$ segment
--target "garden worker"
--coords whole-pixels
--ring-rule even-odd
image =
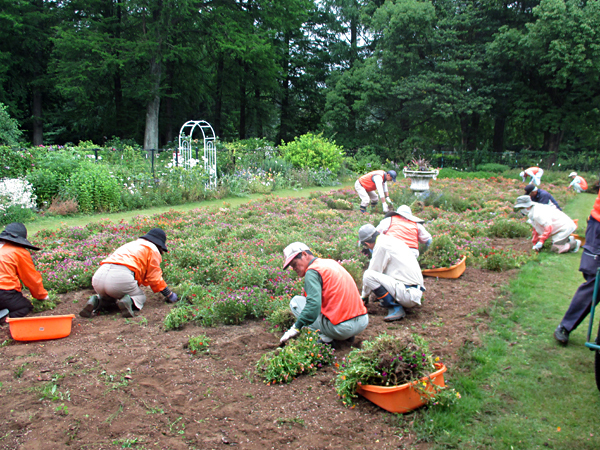
[[[530,196],[531,200],[534,202],[542,204],[554,205],[558,210],[562,211],[558,203],[551,194],[544,190],[537,188],[534,184],[530,184],[525,187],[525,193]]]
[[[406,314],[403,308],[410,308],[420,305],[423,292],[425,291],[421,269],[413,252],[405,243],[393,237],[380,234],[372,224],[365,224],[359,230],[359,245],[363,245],[373,251],[371,260],[367,269],[363,275],[362,297],[364,302],[368,302],[368,297],[372,291],[382,305],[388,309],[388,315],[383,319],[389,322],[402,319]]]
[[[22,223],[9,223],[0,234],[0,320],[3,324],[7,316],[13,318],[24,317],[32,311],[33,307],[32,303],[23,296],[21,282],[27,287],[34,298],[45,301],[49,299],[48,293],[44,288],[41,275],[35,268],[29,250],[41,250],[33,245],[27,240],[27,229]]]
[[[305,244],[300,242],[294,242],[284,249],[284,271],[289,265],[299,276],[304,278],[304,296],[293,296],[290,302],[291,311],[297,319],[295,324],[279,339],[282,344],[299,335],[303,327],[307,327],[312,330],[319,330],[321,342],[333,345],[333,341],[353,341],[355,336],[366,328],[368,324],[368,315],[359,293],[355,282],[351,275],[336,261],[329,259],[316,258]]]
[[[359,178],[355,184],[355,189],[361,199],[360,211],[365,214],[367,206],[370,203],[373,208],[378,204],[378,194],[382,201],[383,211],[387,213],[389,209],[387,203],[392,203],[390,199],[387,184],[388,181],[396,181],[397,173],[393,170],[391,170],[386,173],[384,170],[375,170]]]
[[[531,167],[519,173],[518,175],[522,177],[522,181],[525,182],[528,175],[531,178],[529,183],[533,183],[538,186],[539,186],[541,182],[541,178],[544,172],[542,168],[536,167]]]
[[[588,185],[586,181],[583,177],[579,176],[578,176],[576,172],[571,172],[573,173],[570,173],[569,177],[573,178],[572,182],[570,183],[569,187],[573,187],[573,190],[578,193],[584,192],[588,189]]]
[[[419,251],[418,244],[423,242],[428,248],[432,241],[432,235],[422,226],[423,220],[413,215],[409,206],[405,205],[401,205],[396,212],[392,211],[388,212],[376,228],[379,233],[397,238],[406,244],[413,252],[418,259]]]
[[[528,216],[527,222],[533,226],[532,237],[533,249],[540,252],[544,243],[551,236],[553,244],[551,250],[558,253],[577,252],[582,242],[575,239],[570,235],[576,230],[577,226],[564,212],[560,211],[553,206],[536,203],[532,202],[528,195],[518,196],[514,209],[520,209],[521,214]]]
[[[595,285],[597,269],[600,267],[600,193],[599,193],[587,222],[587,227],[579,269],[582,273],[585,281],[578,287],[564,316],[555,331],[554,336],[556,340],[565,345],[568,343],[569,335],[585,318],[589,314],[591,307]]]
[[[162,277],[162,271],[160,267],[163,253],[168,252],[166,245],[166,233],[160,228],[154,228],[138,239],[121,246],[102,262],[92,279],[92,285],[97,294],[90,297],[86,305],[80,312],[80,316],[90,318],[101,309],[115,302],[121,311],[123,317],[134,317],[134,310],[142,310],[146,297],[140,286],[150,286],[153,292],[161,292],[168,302],[175,303],[178,299],[177,295],[169,289]]]

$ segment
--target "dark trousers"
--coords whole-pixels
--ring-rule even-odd
[[[9,317],[13,318],[17,318],[26,316],[33,310],[33,306],[31,302],[23,296],[21,292],[14,290],[0,290],[0,309],[9,309]]]
[[[573,330],[584,320],[591,310],[597,270],[600,265],[600,223],[593,218],[590,218],[587,223],[586,236],[586,244],[584,245],[579,269],[582,273],[585,280],[578,288],[572,299],[568,309],[563,318],[560,324],[569,332]]]

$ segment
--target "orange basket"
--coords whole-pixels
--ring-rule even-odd
[[[67,315],[47,316],[16,318],[7,318],[6,320],[9,325],[10,332],[13,339],[19,341],[28,341],[57,339],[69,336],[71,332],[72,321],[75,317],[74,313]]]
[[[466,256],[463,257],[460,262],[448,268],[424,269],[422,271],[423,276],[436,277],[450,279],[455,279],[460,277],[464,272],[466,268]]]
[[[428,377],[425,377],[418,381],[397,386],[386,386],[364,385],[357,387],[357,393],[361,395],[382,408],[388,411],[396,413],[407,413],[427,403],[427,398],[421,397],[414,387],[417,383],[426,381],[430,379],[436,386],[445,387],[444,374],[447,369],[445,365],[436,363],[435,366],[437,370]],[[425,390],[432,393],[433,388],[429,386]]]

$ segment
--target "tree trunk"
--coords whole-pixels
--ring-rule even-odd
[[[494,152],[500,153],[504,151],[504,137],[505,131],[506,121],[505,117],[496,117],[494,124],[493,147]]]
[[[282,68],[285,72],[285,77],[282,84],[282,94],[280,116],[280,127],[276,142],[279,143],[288,139],[289,129],[289,108],[290,102],[290,79],[289,72],[290,58],[289,51],[290,37],[288,32],[284,37],[285,53],[285,59],[282,63]]]
[[[224,62],[224,58],[223,54],[220,54],[217,64],[215,99],[214,126],[214,131],[216,136],[220,136],[221,132],[222,103],[223,88],[223,84]]]
[[[549,131],[544,131],[544,142],[542,148],[542,150],[548,153],[544,166],[549,167],[558,160],[558,153],[561,141],[564,134],[562,130],[557,133],[553,133]]]
[[[144,149],[146,150],[159,148],[158,135],[159,137],[159,123],[160,97],[160,91],[161,67],[160,63],[155,56],[150,63],[150,70],[154,80],[153,84],[152,95],[147,105],[146,122],[144,142]]]
[[[33,133],[33,146],[43,145],[43,132],[42,109],[42,91],[38,88],[34,88],[32,99]]]
[[[239,139],[246,139],[246,118],[247,110],[246,87],[246,76],[247,66],[240,60],[238,60],[238,64],[243,67],[242,68],[240,76],[239,88],[240,102],[240,109],[239,126],[238,131]]]

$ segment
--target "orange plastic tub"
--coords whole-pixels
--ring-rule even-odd
[[[463,256],[462,260],[458,263],[448,268],[425,269],[421,271],[424,276],[444,278],[451,279],[455,279],[460,277],[464,272],[466,268],[466,256]]]
[[[6,320],[9,324],[10,333],[13,339],[19,341],[28,341],[57,339],[69,336],[71,332],[72,321],[75,317],[74,313],[67,315],[47,316],[16,318],[7,318]]]
[[[584,245],[585,243],[585,236],[579,236],[578,234],[574,234],[574,233],[570,235],[572,236],[576,239],[581,241],[581,245]]]
[[[441,387],[445,387],[444,374],[447,369],[445,365],[441,364],[434,364],[437,370],[428,377],[424,377],[419,381],[391,387],[370,385],[365,385],[357,387],[357,393],[361,395],[382,408],[390,412],[397,413],[406,413],[424,405],[427,403],[427,399],[422,398],[413,386],[430,378],[434,384]],[[426,389],[427,392],[432,392],[433,388],[429,385]]]

